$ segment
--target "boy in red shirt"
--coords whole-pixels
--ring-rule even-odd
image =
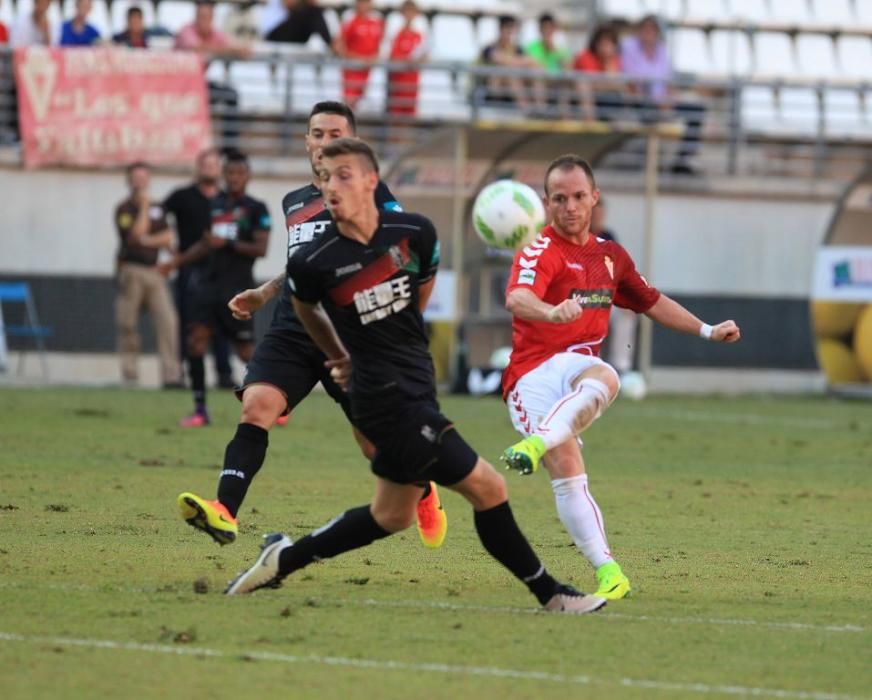
[[[389,56],[391,61],[403,61],[419,63],[426,59],[427,49],[424,33],[414,25],[420,11],[413,0],[405,0],[400,9],[405,23],[393,39]],[[390,72],[388,80],[388,102],[387,111],[392,114],[414,115],[417,110],[417,102],[419,82],[419,71],[414,71]]]
[[[342,57],[371,63],[377,58],[383,35],[384,25],[382,17],[372,11],[373,7],[372,0],[356,0],[353,16],[343,24],[337,44],[337,53]],[[364,93],[369,74],[369,68],[348,68],[343,70],[343,99],[353,109]]]

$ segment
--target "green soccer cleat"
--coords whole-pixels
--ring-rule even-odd
[[[540,462],[546,451],[544,440],[539,435],[532,435],[506,449],[500,459],[505,462],[507,469],[514,469],[525,475],[534,473],[538,468]]]
[[[631,592],[631,588],[629,580],[623,573],[620,566],[617,562],[610,562],[599,567],[595,573],[598,584],[598,588],[595,595],[608,600],[618,600],[629,596]]]

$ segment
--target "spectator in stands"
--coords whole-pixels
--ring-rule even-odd
[[[199,154],[196,160],[195,181],[187,186],[176,189],[165,199],[163,205],[166,212],[173,215],[179,252],[183,253],[200,240],[211,227],[211,201],[220,192],[221,158],[218,149],[207,149]],[[180,337],[186,337],[189,323],[188,310],[191,280],[198,263],[178,268],[174,292],[180,327]],[[229,345],[225,337],[217,334],[213,339],[212,347],[219,384],[222,388],[234,388],[229,357]],[[187,358],[185,344],[181,343],[180,350],[182,357]],[[162,265],[162,272],[168,272],[173,269],[172,265]]]
[[[384,32],[384,23],[381,15],[373,11],[373,0],[355,0],[353,15],[343,24],[336,46],[337,53],[344,58],[369,64],[377,60]],[[343,99],[352,110],[364,94],[369,75],[370,69],[366,68],[343,68]]]
[[[176,36],[175,49],[194,51],[210,57],[220,57],[244,59],[250,57],[251,49],[235,41],[225,33],[214,26],[214,2],[210,0],[197,0],[194,21],[182,28]],[[210,105],[222,124],[221,130],[226,146],[235,145],[239,135],[238,93],[231,85],[210,81],[208,83]]]
[[[400,8],[404,23],[392,40],[389,55],[390,61],[405,62],[419,64],[427,59],[428,47],[426,36],[419,26],[420,11],[413,0],[405,0]],[[419,72],[414,70],[390,72],[388,78],[388,112],[392,114],[405,115],[415,115],[417,111],[417,103],[419,84]]]
[[[61,31],[60,45],[66,47],[84,47],[91,46],[99,42],[101,38],[99,31],[91,24],[87,20],[92,8],[92,0],[75,0],[75,12],[73,18],[63,23]]]
[[[611,25],[601,25],[594,30],[586,49],[574,58],[573,69],[587,73],[603,74],[603,80],[579,83],[583,109],[586,118],[606,120],[613,118],[623,107],[625,87],[621,81],[607,81],[606,76],[619,76],[623,73],[619,49],[619,38],[617,30]]]
[[[34,0],[33,9],[29,12],[23,12],[19,14],[11,30],[11,39],[10,43],[13,48],[33,46],[49,46],[55,43],[56,36],[52,29],[48,14],[51,0]]]
[[[126,26],[125,30],[114,35],[112,39],[115,44],[126,46],[130,48],[148,48],[150,32],[145,29],[143,10],[137,6],[132,6],[128,8],[126,16]]]
[[[181,29],[176,36],[174,48],[202,53],[210,57],[247,58],[251,56],[251,49],[236,42],[229,36],[214,25],[214,10],[215,4],[213,0],[197,0],[196,4],[194,21]]]
[[[534,112],[544,109],[545,101],[544,83],[540,80],[527,80],[514,76],[488,76],[484,82],[484,97],[486,104],[495,105],[501,104],[516,105],[526,112]],[[540,68],[535,60],[525,54],[516,41],[518,25],[517,20],[510,16],[500,16],[499,21],[499,33],[496,41],[482,50],[480,61],[483,65],[529,70]]]
[[[635,312],[613,305],[609,319],[609,332],[607,336],[607,352],[608,362],[622,375],[633,370],[634,349],[638,317]],[[598,238],[618,242],[615,234],[606,227],[606,206],[605,199],[601,194],[597,204],[592,211],[590,229],[591,233]]]
[[[566,46],[559,46],[555,41],[558,25],[555,17],[551,13],[545,12],[538,17],[539,38],[529,43],[525,48],[525,52],[537,65],[551,75],[562,75],[570,65],[571,55]],[[569,116],[569,108],[571,83],[564,79],[559,80],[549,79],[547,83],[548,101],[550,105],[558,104],[561,114],[564,118]]]
[[[676,100],[675,92],[670,85],[673,75],[667,48],[656,16],[650,15],[640,20],[635,34],[624,39],[621,45],[621,58],[624,75],[642,80],[629,86],[636,96],[635,105],[641,112],[645,120],[658,120],[661,115],[673,112],[685,123],[685,131],[677,160],[672,168],[673,172],[689,174],[694,173],[688,161],[697,150],[703,121],[704,109],[699,103]]]
[[[324,15],[324,11],[318,4],[318,0],[283,0],[284,11],[283,18],[265,33],[266,41],[306,44],[313,35],[319,35],[327,48],[332,48],[333,42]]]
[[[554,39],[558,29],[557,21],[553,15],[547,12],[540,15],[538,19],[539,38],[527,44],[525,51],[527,55],[535,61],[537,65],[550,73],[561,73],[567,68],[570,60],[570,53],[566,47],[557,45]]]
[[[9,35],[8,30],[5,24],[0,20],[0,46],[6,46],[9,42]]]
[[[120,240],[117,271],[118,295],[116,303],[116,317],[121,365],[122,379],[125,384],[135,384],[138,380],[138,356],[140,347],[139,326],[140,311],[144,308],[149,311],[154,325],[160,363],[161,380],[165,389],[182,387],[181,365],[179,359],[179,336],[178,319],[166,279],[156,267],[160,249],[170,249],[173,243],[173,236],[162,205],[149,197],[150,169],[144,162],[136,162],[127,167],[127,182],[130,195],[115,208],[115,221]]]

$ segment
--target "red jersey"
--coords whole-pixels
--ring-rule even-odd
[[[587,72],[599,73],[603,72],[608,73],[622,73],[622,68],[621,61],[619,56],[615,56],[610,62],[603,64],[599,58],[590,50],[587,50],[578,54],[575,59],[573,67],[576,70]]]
[[[378,55],[383,33],[383,21],[380,15],[375,14],[361,15],[356,14],[342,26],[341,36],[346,49],[351,57],[374,57]]]
[[[408,27],[404,27],[395,35],[391,48],[389,59],[399,61],[418,58],[421,52],[419,47],[423,48],[424,35],[415,29]]]
[[[516,289],[528,289],[545,302],[556,305],[569,298],[578,300],[584,311],[580,318],[568,325],[524,320],[515,316],[512,322],[512,350],[510,363],[503,375],[504,397],[520,378],[557,353],[570,351],[597,356],[608,331],[609,317],[612,304],[641,313],[651,308],[660,296],[660,292],[654,288],[638,273],[630,256],[618,243],[598,238],[591,234],[585,244],[581,246],[570,242],[556,233],[551,226],[546,226],[533,242],[515,255],[506,294]]]

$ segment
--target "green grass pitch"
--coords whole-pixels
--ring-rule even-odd
[[[262,533],[281,530],[296,538],[370,497],[373,482],[339,410],[322,394],[310,396],[286,427],[273,430],[266,464],[242,509],[240,540],[222,549],[181,522],[174,506],[177,493],[187,489],[212,497],[224,449],[239,414],[231,395],[212,392],[213,426],[185,432],[175,422],[190,407],[188,394],[141,391],[0,389],[0,696],[5,700],[44,698],[478,698],[683,698],[716,697],[837,698],[872,695],[872,404],[824,399],[651,398],[639,403],[620,400],[585,435],[585,453],[594,491],[605,515],[610,544],[634,584],[634,598],[611,603],[601,614],[578,617],[534,613],[534,599],[479,548],[468,508],[458,496],[442,491],[450,522],[447,544],[436,552],[423,549],[414,530],[297,573],[281,589],[232,600],[220,595],[225,583],[254,557]],[[554,574],[590,590],[593,574],[561,528],[545,475],[507,475],[511,501],[520,525]],[[514,437],[503,405],[496,399],[446,398],[442,406],[471,444],[492,462]]]

